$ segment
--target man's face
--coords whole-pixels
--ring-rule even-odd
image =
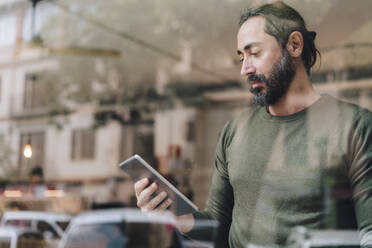
[[[295,72],[291,57],[286,50],[281,48],[275,38],[264,31],[265,21],[264,17],[254,17],[247,20],[241,27],[238,33],[237,39],[238,43],[238,54],[242,63],[241,74],[247,77],[250,89],[254,96],[254,102],[261,106],[273,105],[284,95],[285,95],[293,79]]]

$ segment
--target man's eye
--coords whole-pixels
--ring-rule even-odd
[[[255,56],[259,56],[260,52],[251,52],[250,55]]]

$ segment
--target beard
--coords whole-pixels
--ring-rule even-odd
[[[263,74],[252,75],[248,77],[248,80],[250,85],[250,91],[253,95],[253,102],[257,105],[262,107],[264,106],[273,105],[278,102],[280,98],[286,94],[291,83],[294,77],[296,71],[291,58],[287,50],[282,48],[282,55],[279,60],[274,66],[272,71],[267,79]],[[256,81],[262,82],[266,84],[266,90],[264,90],[260,87],[252,88],[252,83],[250,83]]]

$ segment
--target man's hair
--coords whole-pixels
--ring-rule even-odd
[[[266,21],[265,26],[265,32],[270,35],[274,36],[283,49],[285,49],[290,34],[295,31],[299,31],[303,37],[304,45],[302,55],[302,60],[308,74],[310,74],[310,69],[315,63],[319,52],[315,46],[314,40],[315,40],[316,33],[312,31],[308,31],[304,20],[298,12],[294,9],[279,0],[278,2],[263,5],[257,8],[252,8],[248,9],[241,15],[239,23],[240,26],[250,18],[260,16],[264,17]]]

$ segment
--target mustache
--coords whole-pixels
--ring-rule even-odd
[[[250,75],[248,78],[248,82],[250,83],[254,81],[262,82],[267,83],[268,81],[266,77],[262,74],[253,74],[255,75]]]

